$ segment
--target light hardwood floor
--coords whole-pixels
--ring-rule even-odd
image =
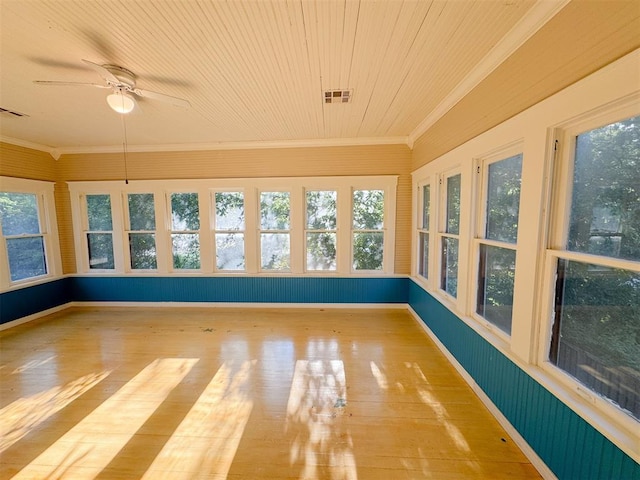
[[[541,478],[533,467],[405,309],[359,309],[73,308],[0,333],[0,423],[2,431],[0,477],[22,479],[315,479],[520,479]]]

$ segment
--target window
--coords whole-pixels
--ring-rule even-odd
[[[113,237],[113,228],[111,198],[109,194],[94,194],[85,196],[86,206],[86,230],[87,250],[89,262],[89,268],[94,269],[113,270],[115,267]]]
[[[554,244],[560,247],[548,250],[555,266],[554,316],[548,353],[550,362],[596,393],[609,399],[636,418],[640,420],[640,358],[638,344],[640,337],[640,188],[640,115],[590,129],[568,130],[563,141],[566,145],[561,177],[566,180],[554,191],[560,205],[564,196],[569,206],[566,213],[557,219]]]
[[[444,181],[445,185],[444,191],[445,199],[443,203],[445,207],[444,216],[443,228],[440,234],[441,242],[440,288],[453,297],[457,297],[458,279],[459,230],[460,224],[460,205],[461,183],[461,174],[456,174],[451,176],[445,177]]]
[[[156,227],[155,218],[154,193],[131,193],[127,195],[128,205],[129,229],[128,233],[130,260],[131,270],[157,269],[156,239],[155,231]]]
[[[476,313],[507,334],[511,333],[516,251],[521,182],[522,155],[518,154],[495,162],[484,161],[481,172],[483,197],[481,204],[483,209],[477,241],[478,263],[478,274],[476,304]]]
[[[336,271],[337,223],[337,191],[306,191],[306,271]]]
[[[353,231],[353,259],[352,264],[354,270],[383,270],[384,238],[384,215],[385,199],[383,190],[353,190],[353,196],[352,213],[353,223],[352,227]]]
[[[261,261],[260,265],[262,270],[285,271],[290,270],[290,192],[261,192],[260,199],[260,243]]]
[[[171,219],[171,238],[173,265],[173,269],[200,269],[200,227],[198,193],[174,193],[170,195]]]
[[[418,237],[418,274],[426,279],[428,278],[429,262],[429,248],[430,210],[430,185],[423,185],[421,189],[421,209],[420,207],[421,215],[419,220]]]
[[[45,238],[41,223],[39,202],[37,194],[10,192],[0,192],[0,218],[2,222],[2,229],[8,260],[10,278],[11,282],[47,275],[47,263],[45,251]]]
[[[240,271],[245,270],[245,258],[244,235],[245,225],[244,202],[244,194],[241,192],[217,192],[214,194],[215,210],[215,233],[216,269],[224,271]]]

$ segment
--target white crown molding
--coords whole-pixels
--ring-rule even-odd
[[[2,135],[0,135],[0,142],[14,145],[48,153],[57,160],[60,157],[55,148],[47,145],[40,144]]]
[[[469,75],[463,79],[411,133],[408,137],[408,145],[411,150],[418,138],[422,135],[441,118],[456,104],[492,72],[519,48],[563,8],[571,0],[539,0],[521,19],[488,53],[473,69]]]

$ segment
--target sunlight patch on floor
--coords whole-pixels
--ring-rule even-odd
[[[348,428],[341,421],[347,406],[347,393],[344,363],[339,360],[324,361],[320,360],[309,361],[305,360],[297,360],[287,407],[286,433],[293,436],[290,452],[290,464],[296,468],[300,468],[299,478],[310,480],[320,478],[322,469],[331,471],[331,478],[349,480],[357,480],[357,472],[352,438]]]
[[[111,461],[189,372],[199,359],[164,358],[155,360],[58,440],[16,475],[13,479],[42,478],[67,478],[76,480],[93,479]]]
[[[92,373],[81,377],[63,386],[57,386],[28,397],[19,399],[0,409],[0,453],[6,450],[29,433],[90,389],[109,375],[111,371],[104,371],[97,373]]]
[[[256,361],[244,361],[239,368],[234,370],[227,362],[223,364],[163,448],[145,474],[143,479],[153,480],[160,479],[185,480],[200,476],[218,475],[222,478],[226,478],[232,463],[253,407],[253,402],[247,393],[251,373]]]

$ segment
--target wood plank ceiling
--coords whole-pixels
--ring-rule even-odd
[[[522,22],[536,4],[535,0],[394,1],[340,0],[308,1],[265,0],[261,1],[45,1],[1,0],[1,40],[0,107],[28,114],[20,118],[6,114],[0,115],[1,137],[59,149],[84,148],[122,144],[122,121],[104,102],[108,90],[78,87],[53,87],[33,84],[33,79],[100,83],[100,77],[80,60],[123,66],[138,75],[138,87],[188,99],[193,107],[186,109],[148,99],[139,102],[140,109],[126,118],[129,144],[150,146],[331,139],[374,139],[402,143],[478,65],[511,30]],[[351,89],[352,101],[346,104],[324,104],[323,90]]]

